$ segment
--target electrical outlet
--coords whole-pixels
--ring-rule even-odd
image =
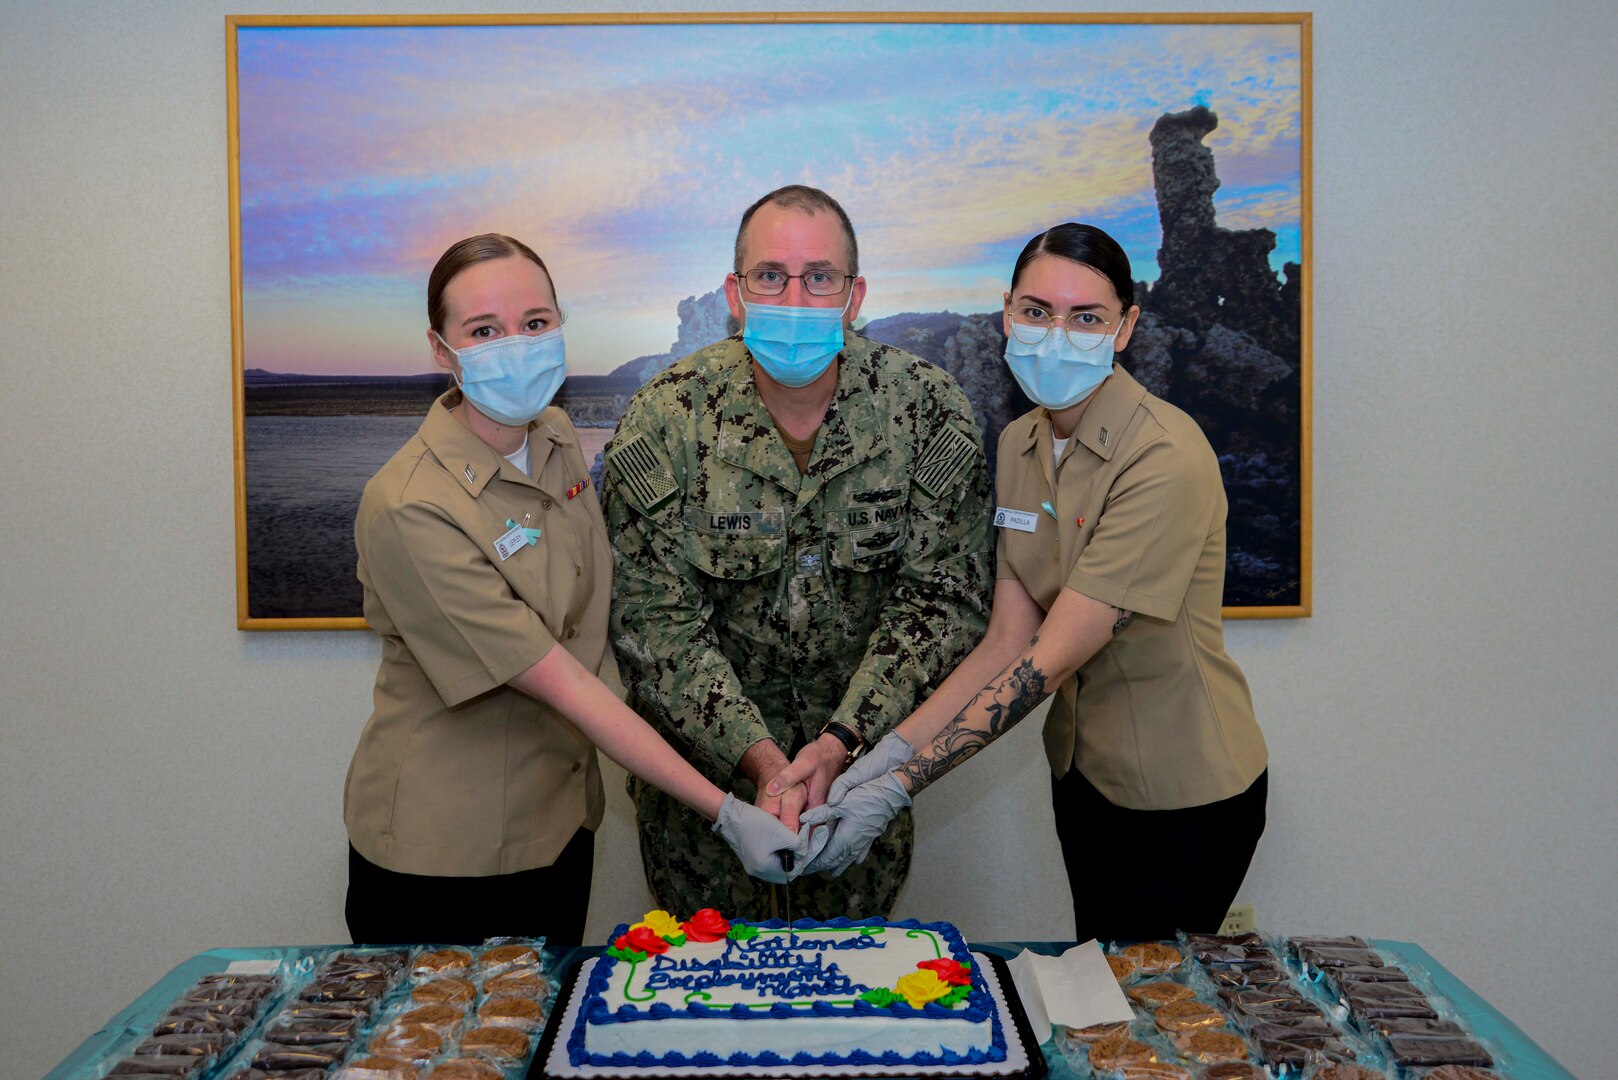
[[[1230,908],[1218,932],[1223,935],[1230,935],[1253,931],[1256,925],[1256,916],[1254,904],[1238,904]]]

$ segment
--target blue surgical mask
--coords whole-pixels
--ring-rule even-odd
[[[1022,342],[1013,334],[1006,338],[1005,359],[1018,384],[1031,400],[1049,409],[1058,410],[1077,404],[1095,390],[1112,373],[1114,356],[1114,335],[1083,335],[1088,338],[1099,339],[1094,347],[1088,350],[1077,348],[1060,328],[1054,328],[1040,341],[1033,344]]]
[[[459,360],[460,370],[457,381],[466,398],[479,412],[500,423],[512,426],[526,426],[550,404],[567,373],[561,325],[550,331],[537,335],[516,334],[465,347],[458,352],[439,340]]]
[[[785,386],[795,388],[808,385],[823,374],[844,345],[844,319],[847,303],[841,308],[801,307],[745,303],[743,340],[751,354],[771,379]]]

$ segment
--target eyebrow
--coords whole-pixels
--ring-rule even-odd
[[[762,260],[746,271],[769,269],[787,270],[786,264],[778,260]],[[823,269],[837,269],[836,264],[829,260],[820,259],[807,262],[803,264],[804,271]]]
[[[1018,297],[1019,301],[1028,302],[1045,308],[1049,310],[1054,310],[1055,306],[1048,301],[1024,292]],[[1099,303],[1074,305],[1068,309],[1071,311],[1105,311],[1109,305]]]
[[[492,313],[485,313],[468,317],[461,323],[463,327],[479,322],[498,321],[498,316]],[[554,314],[554,309],[549,307],[537,307],[528,309],[523,314],[523,318],[538,314]]]

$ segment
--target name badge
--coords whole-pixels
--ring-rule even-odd
[[[522,526],[516,526],[494,540],[493,545],[502,562],[529,544],[529,541]]]
[[[1000,507],[995,510],[994,526],[1032,533],[1036,530],[1038,519],[1036,512],[1024,511]]]

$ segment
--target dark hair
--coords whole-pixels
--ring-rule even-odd
[[[789,209],[800,210],[811,215],[825,210],[834,213],[842,225],[847,241],[848,266],[845,271],[851,276],[858,276],[858,250],[854,229],[847,214],[837,201],[822,190],[804,185],[788,185],[770,192],[759,199],[744,212],[736,236],[734,251],[734,269],[737,274],[743,273],[743,246],[746,229],[754,214],[764,205],[773,204]]]
[[[1087,224],[1068,222],[1053,227],[1031,239],[1017,259],[1011,281],[1011,291],[1015,293],[1017,283],[1025,267],[1041,254],[1051,254],[1085,265],[1108,279],[1112,284],[1126,313],[1134,304],[1134,284],[1128,257],[1119,244],[1105,231]]]
[[[427,295],[428,316],[431,328],[441,334],[446,313],[444,307],[444,292],[448,285],[460,272],[475,264],[518,255],[529,259],[544,272],[554,291],[554,282],[542,259],[528,246],[506,234],[484,233],[461,240],[450,246],[436,263],[429,276]]]

